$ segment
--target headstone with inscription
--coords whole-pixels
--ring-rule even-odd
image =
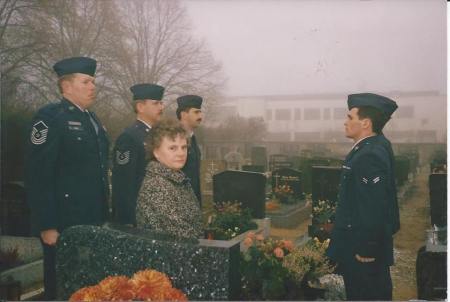
[[[292,163],[289,161],[289,157],[287,155],[281,154],[271,154],[269,158],[269,167],[270,171],[272,171],[283,168],[290,168],[292,167]]]
[[[276,187],[287,185],[292,189],[294,197],[299,198],[303,197],[302,182],[301,183],[302,177],[302,173],[297,170],[289,168],[281,168],[283,169],[274,170],[272,173],[272,191],[274,191]]]

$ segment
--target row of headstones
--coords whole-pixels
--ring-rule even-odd
[[[431,173],[428,178],[431,224],[428,231],[425,246],[421,247],[417,253],[416,268],[416,277],[418,298],[422,300],[445,300],[447,297],[447,185],[446,158],[443,156],[436,156],[431,160],[430,167]]]

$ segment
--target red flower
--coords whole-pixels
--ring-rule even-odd
[[[284,253],[282,249],[279,247],[275,248],[273,251],[274,255],[278,258],[282,258],[284,257]]]

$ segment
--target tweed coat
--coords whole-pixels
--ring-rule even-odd
[[[150,161],[146,169],[146,173],[138,196],[136,210],[136,219],[138,228],[150,229],[161,232],[165,232],[178,237],[191,238],[199,238],[203,235],[201,212],[199,205],[191,186],[189,180],[182,171],[176,171],[169,168],[157,161]]]

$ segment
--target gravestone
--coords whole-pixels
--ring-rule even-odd
[[[243,208],[250,208],[253,218],[258,218],[260,219],[265,218],[265,189],[266,179],[265,175],[261,173],[241,171],[224,171],[213,176],[213,180],[214,202],[218,203],[234,201],[240,202]]]
[[[417,297],[421,300],[446,300],[447,296],[447,252],[432,252],[426,251],[425,247],[421,247],[417,253],[416,266]]]
[[[269,156],[269,167],[270,171],[272,171],[283,168],[290,168],[292,167],[292,163],[289,161],[289,157],[287,155],[281,154],[274,154]]]
[[[152,269],[165,273],[171,280],[174,287],[184,292],[190,300],[236,300],[239,295],[240,285],[239,262],[239,242],[230,243],[226,241],[214,242],[207,240],[182,240],[148,231],[124,227],[111,228],[90,226],[76,226],[65,230],[60,236],[57,247],[56,268],[58,278],[57,287],[58,300],[68,300],[73,293],[82,287],[95,285],[107,276],[120,275],[131,277],[135,272],[146,269]]]
[[[317,166],[312,166],[312,193],[313,207],[315,202],[322,200],[327,200],[337,202],[340,182],[341,167]]]
[[[341,167],[316,166],[312,166],[312,208],[318,206],[319,202],[328,200],[333,205],[337,205],[341,172]],[[321,226],[313,211],[312,225],[308,226],[308,233],[310,237],[317,237],[321,240],[324,240],[330,236],[330,230],[325,230],[323,225]]]
[[[447,174],[431,174],[429,177],[430,206],[431,224],[440,227],[447,227]]]
[[[408,157],[404,156],[395,156],[395,172],[396,182],[397,186],[402,186],[408,180],[408,176],[410,172],[410,161]]]
[[[226,162],[226,168],[229,170],[240,170],[242,165],[244,162],[244,158],[242,154],[238,151],[231,151],[224,155],[224,159]]]
[[[302,197],[303,193],[301,180],[302,178],[302,173],[297,170],[289,168],[284,168],[280,169],[272,171],[272,191],[274,191],[276,187],[284,185],[288,185],[293,191],[293,195],[298,198]]]
[[[19,236],[31,236],[30,210],[26,202],[25,188],[23,182],[10,182],[3,185],[1,189],[0,210],[0,227],[2,235]]]
[[[311,193],[312,191],[312,167],[315,166],[330,166],[331,162],[331,160],[326,158],[316,157],[312,157],[314,158],[298,158],[295,167],[302,172],[303,187],[303,191],[306,193]]]
[[[446,173],[447,167],[447,155],[446,151],[442,150],[436,150],[431,157],[432,159],[430,163],[430,172],[433,173],[442,173],[440,172]]]
[[[222,160],[201,160],[200,172],[201,190],[203,195],[213,195],[213,175],[226,170],[226,162]]]
[[[251,161],[252,165],[261,166],[263,166],[263,171],[261,172],[265,172],[267,165],[267,152],[265,147],[261,146],[256,146],[251,148]]]
[[[242,168],[243,171],[256,172],[260,173],[264,173],[265,171],[265,167],[262,165],[243,165]]]

